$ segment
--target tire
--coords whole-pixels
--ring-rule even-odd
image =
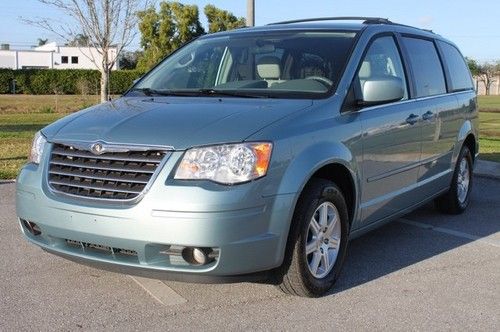
[[[467,146],[463,146],[457,160],[450,188],[447,192],[435,200],[435,206],[440,212],[448,214],[460,214],[465,211],[470,202],[470,194],[473,182],[473,165],[471,152]]]
[[[348,212],[344,197],[341,191],[333,182],[322,179],[312,179],[306,187],[300,197],[295,210],[288,239],[284,262],[279,272],[279,288],[286,293],[293,295],[305,297],[317,297],[323,295],[332,288],[340,273],[346,253],[348,241]],[[310,253],[306,254],[306,247]]]

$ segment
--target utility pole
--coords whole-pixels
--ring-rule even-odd
[[[255,24],[255,0],[247,0],[247,12],[246,25],[249,26],[254,26]]]

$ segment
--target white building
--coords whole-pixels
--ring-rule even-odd
[[[28,50],[16,50],[4,49],[0,50],[0,68],[23,69],[97,69],[96,64],[102,63],[102,55],[98,53],[96,48],[92,47],[81,47],[59,46],[54,42]],[[109,59],[116,59],[116,48],[109,49]],[[112,70],[118,69],[118,61],[116,61]]]

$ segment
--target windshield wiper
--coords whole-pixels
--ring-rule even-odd
[[[180,90],[160,90],[149,88],[135,88],[129,91],[135,91],[142,92],[144,95],[149,96],[189,96],[193,94],[188,91]]]
[[[164,93],[162,91],[149,88],[134,88],[129,91],[136,91],[141,92],[145,95],[147,96],[160,95],[164,95]]]
[[[226,96],[248,98],[271,98],[272,96],[265,94],[251,94],[240,91],[230,90],[221,90],[210,88],[195,89],[177,90],[158,90],[150,88],[135,88],[130,91],[137,91],[142,93],[147,96],[199,96]]]
[[[234,97],[251,98],[271,98],[271,96],[267,94],[252,94],[234,90],[222,90],[210,88],[206,88],[204,89],[199,89],[195,91],[199,93],[199,94],[213,96],[230,96]]]

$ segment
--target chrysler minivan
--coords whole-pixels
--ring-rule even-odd
[[[349,241],[432,200],[440,212],[459,214],[469,206],[474,161],[478,152],[478,138],[476,96],[471,76],[463,56],[454,44],[435,33],[377,18],[346,17],[299,20],[205,35],[178,49],[136,82],[122,97],[72,114],[45,127],[35,136],[29,161],[17,177],[17,213],[22,232],[29,241],[54,254],[110,270],[156,278],[189,281],[234,281],[267,278],[275,281],[284,292],[302,296],[320,296],[329,290],[339,276]]]

